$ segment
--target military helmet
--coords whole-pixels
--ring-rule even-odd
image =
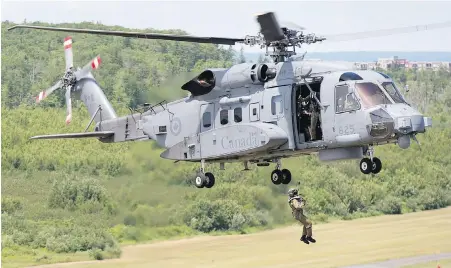
[[[289,197],[293,197],[297,195],[298,195],[298,190],[294,188],[293,188],[288,191],[288,195]]]

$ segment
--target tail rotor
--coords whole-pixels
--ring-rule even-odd
[[[96,56],[92,61],[87,64],[81,69],[75,70],[73,66],[72,37],[66,37],[64,41],[65,57],[65,64],[66,69],[64,74],[62,78],[51,87],[44,91],[40,92],[36,98],[36,103],[40,103],[57,89],[62,89],[66,91],[65,95],[67,112],[66,119],[66,124],[70,124],[72,117],[71,94],[74,90],[74,87],[77,81],[78,81],[84,77],[88,76],[91,71],[96,69],[100,66],[101,60],[99,56]]]

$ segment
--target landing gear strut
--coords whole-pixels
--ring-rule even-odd
[[[366,157],[361,160],[360,163],[360,171],[364,174],[369,174],[371,173],[376,174],[380,172],[382,168],[382,164],[380,159],[376,157],[373,157],[374,153],[374,150],[372,146],[369,146],[367,153],[368,154],[370,158]]]
[[[215,183],[215,179],[214,175],[210,172],[208,172],[204,173],[205,164],[205,160],[201,160],[201,167],[195,179],[195,186],[198,188],[205,188],[203,187],[209,188],[213,187]]]
[[[282,183],[282,184],[286,184],[290,183],[291,179],[291,172],[287,169],[282,169],[281,171],[281,163],[280,159],[277,159],[276,169],[271,173],[271,180],[273,183],[274,184],[278,185]]]

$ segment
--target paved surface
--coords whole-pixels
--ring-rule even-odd
[[[390,268],[401,267],[405,266],[410,265],[435,261],[443,259],[451,259],[451,253],[440,253],[442,254],[427,255],[412,257],[397,259],[391,260],[375,263],[356,265],[349,266],[343,267],[341,268]]]

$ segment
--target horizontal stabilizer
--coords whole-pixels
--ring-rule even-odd
[[[57,134],[34,136],[29,139],[55,139],[74,138],[90,138],[97,137],[104,138],[109,137],[114,135],[114,131],[101,131],[97,132],[89,132],[77,133]]]

